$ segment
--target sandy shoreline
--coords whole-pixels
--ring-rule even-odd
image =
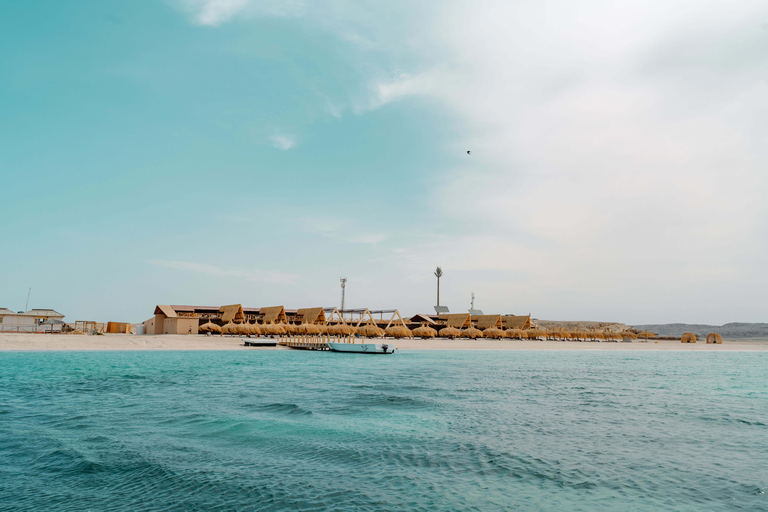
[[[111,334],[98,336],[27,334],[1,333],[0,338],[0,351],[45,351],[166,350],[292,350],[284,347],[264,348],[243,347],[240,337],[168,335],[129,335]],[[429,340],[388,340],[402,350],[580,350],[697,351],[768,351],[768,339],[726,340],[720,345],[702,343],[686,344],[670,340],[626,343],[541,341],[535,340],[449,340],[445,339]]]

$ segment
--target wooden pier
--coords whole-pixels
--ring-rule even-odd
[[[326,334],[318,335],[299,335],[285,335],[281,336],[278,345],[296,349],[311,350],[330,350],[328,343],[329,342],[352,343],[352,336],[339,336]]]

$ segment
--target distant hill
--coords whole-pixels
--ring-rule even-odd
[[[636,325],[632,327],[642,330],[647,330],[658,334],[662,336],[680,336],[685,332],[691,332],[703,337],[712,332],[718,333],[725,338],[768,338],[768,323],[729,323],[719,326],[700,324],[693,324],[673,323],[671,324],[656,324]]]

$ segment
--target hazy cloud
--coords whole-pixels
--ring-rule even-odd
[[[224,267],[206,264],[191,262],[168,260],[150,260],[149,263],[155,265],[171,269],[203,274],[215,277],[227,278],[228,277],[260,282],[291,285],[297,284],[299,280],[299,275],[273,271],[264,271],[256,269],[250,269],[238,267]]]
[[[294,138],[284,135],[274,135],[269,139],[272,146],[277,149],[284,150],[288,150],[296,146],[296,142]]]

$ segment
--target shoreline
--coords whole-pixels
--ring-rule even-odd
[[[0,352],[75,351],[169,351],[252,350],[296,350],[285,347],[244,347],[240,337],[229,336],[173,335],[141,335],[107,334],[98,336],[46,334],[0,333]],[[385,340],[401,350],[560,350],[583,351],[672,351],[694,352],[727,351],[768,351],[768,339],[764,338],[726,339],[723,344],[707,344],[703,341],[693,344],[684,344],[679,341],[667,340],[628,343],[620,342],[586,342],[523,340],[503,340],[481,339],[477,340],[415,339]]]

